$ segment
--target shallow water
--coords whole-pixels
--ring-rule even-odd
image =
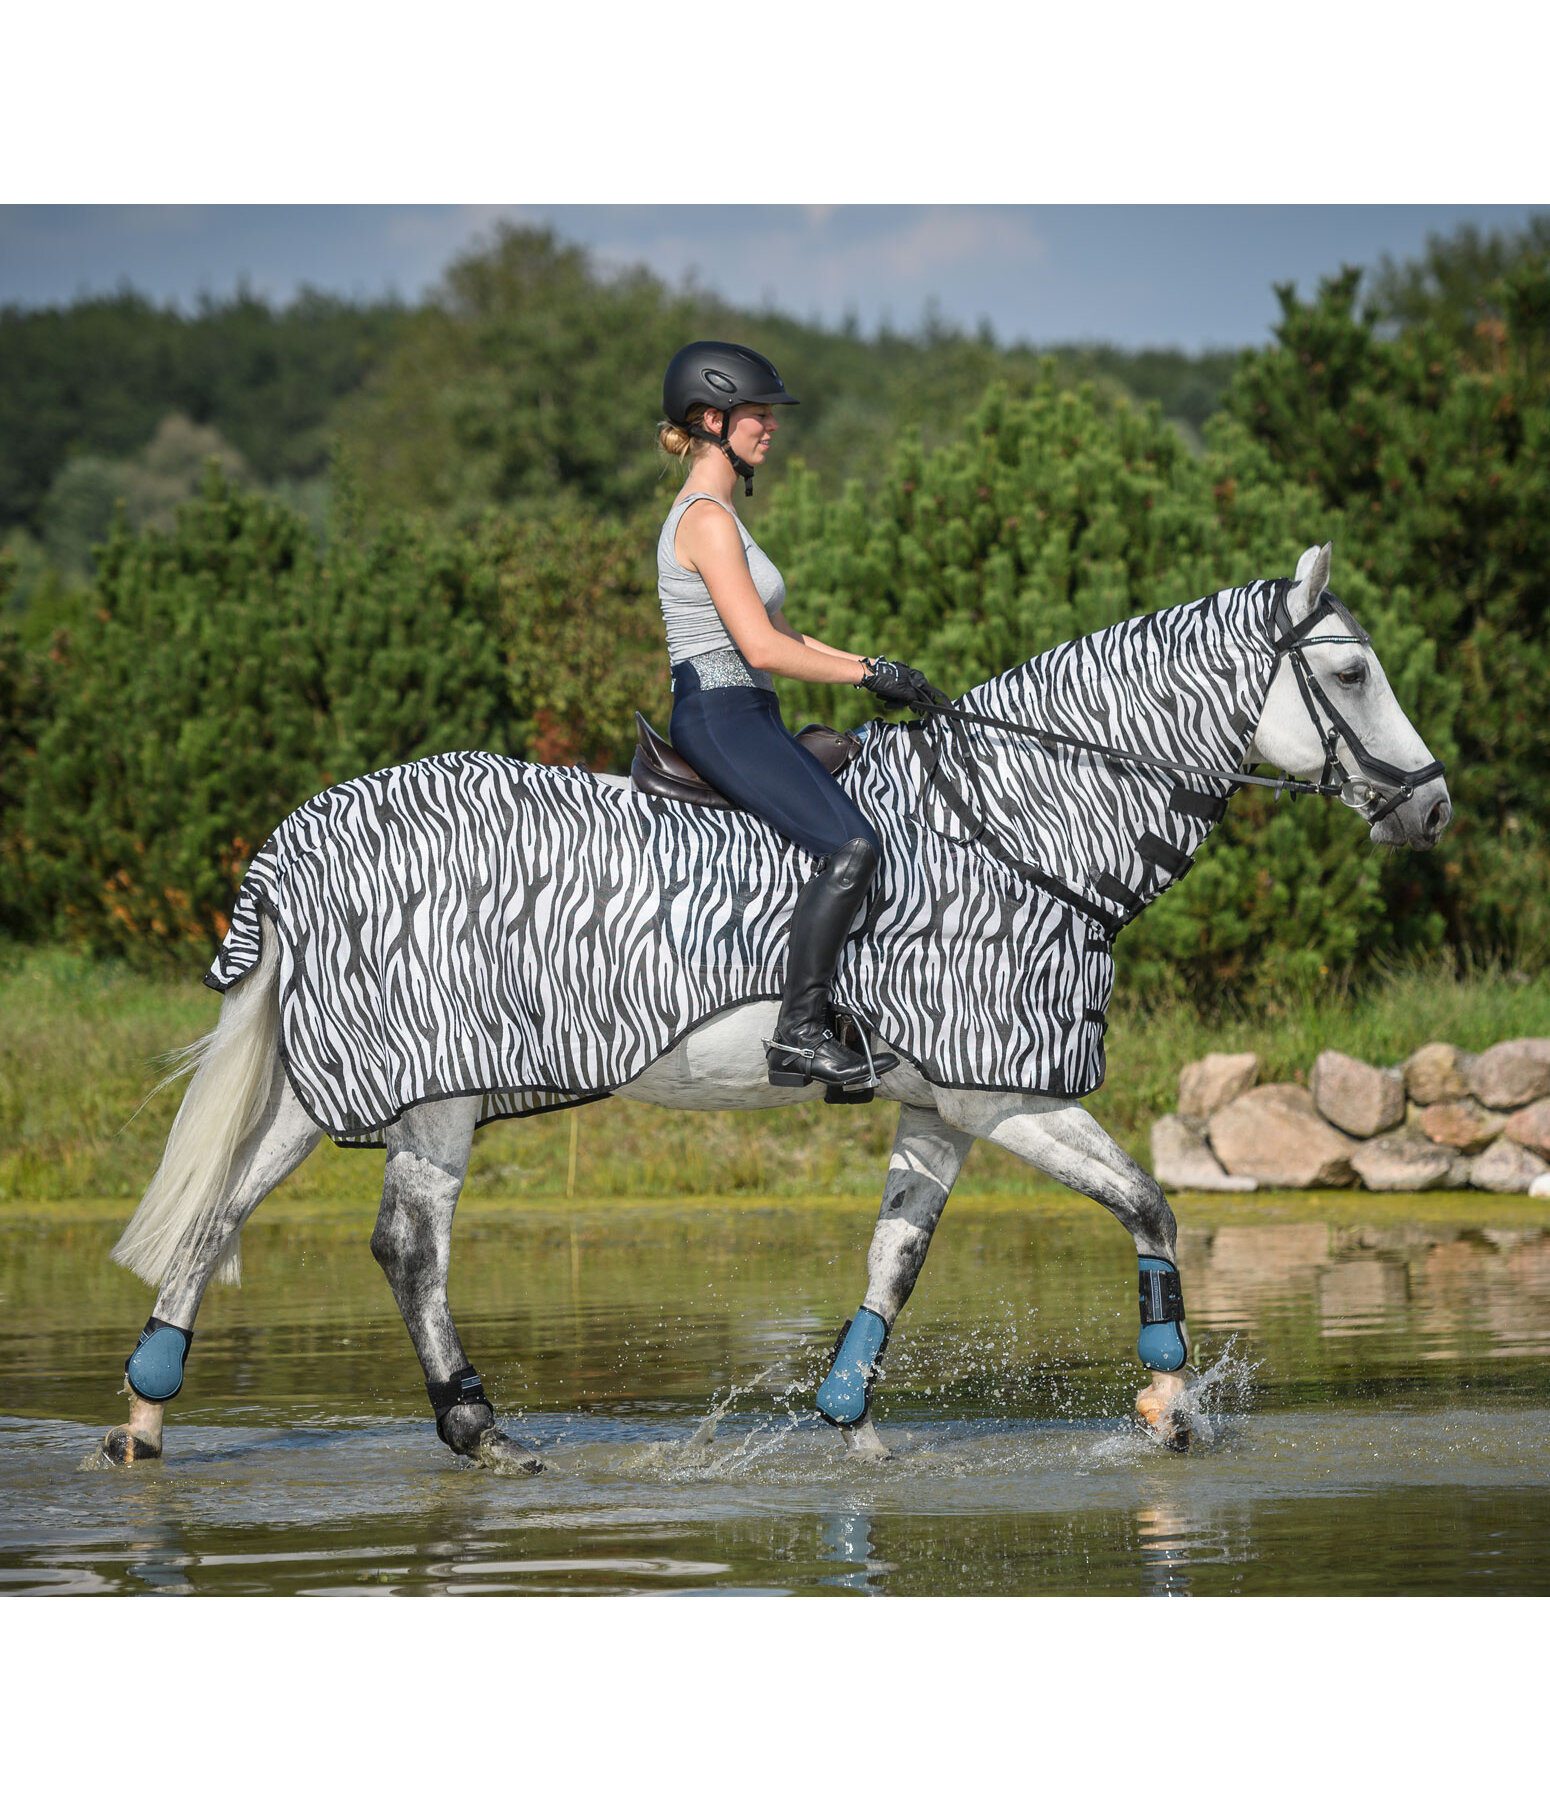
[[[150,1304],[144,1289],[105,1260],[116,1226],[105,1217],[0,1222],[0,1321],[10,1397],[0,1424],[0,1591],[68,1593],[1544,1593],[1550,1589],[1550,1213],[1520,1200],[1353,1197],[1180,1205],[1185,1288],[1201,1371],[1195,1448],[1182,1457],[1158,1448],[1134,1424],[1134,1260],[1125,1237],[1095,1206],[955,1200],[890,1348],[873,1407],[891,1462],[859,1464],[809,1406],[837,1326],[861,1297],[868,1207],[623,1204],[558,1212],[485,1203],[459,1220],[451,1295],[466,1343],[513,1429],[544,1452],[544,1475],[504,1477],[458,1462],[436,1440],[406,1336],[366,1246],[372,1218],[259,1220],[247,1230],[245,1286],[207,1297],[183,1394],[170,1410],[164,1460],[132,1469],[81,1468],[105,1426],[124,1418],[118,1371]]]

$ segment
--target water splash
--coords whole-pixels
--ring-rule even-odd
[[[718,1426],[725,1417],[736,1399],[751,1396],[760,1391],[769,1378],[782,1371],[782,1363],[776,1362],[748,1379],[747,1385],[740,1386],[735,1383],[729,1386],[725,1399],[712,1403],[712,1410],[707,1414],[686,1444],[682,1446],[682,1453],[688,1455],[710,1447],[714,1442]]]
[[[1215,1442],[1218,1432],[1230,1430],[1238,1415],[1249,1411],[1254,1402],[1257,1389],[1255,1377],[1264,1359],[1251,1359],[1237,1350],[1238,1338],[1234,1333],[1209,1365],[1199,1370],[1175,1403],[1174,1412],[1189,1424],[1193,1444],[1204,1446]]]

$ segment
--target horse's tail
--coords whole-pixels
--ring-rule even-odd
[[[264,917],[260,961],[224,995],[215,1030],[175,1054],[174,1065],[153,1094],[192,1071],[192,1079],[174,1121],[158,1167],[131,1220],[111,1253],[113,1259],[158,1289],[165,1283],[176,1255],[195,1253],[213,1228],[237,1150],[259,1122],[270,1094],[278,1037],[277,987],[279,948],[273,923]],[[240,1233],[233,1233],[212,1278],[218,1282],[240,1282]]]

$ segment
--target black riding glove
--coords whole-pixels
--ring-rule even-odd
[[[883,705],[906,705],[922,710],[951,705],[948,697],[938,689],[918,670],[904,664],[880,658],[862,660],[868,672],[858,685],[874,694]]]

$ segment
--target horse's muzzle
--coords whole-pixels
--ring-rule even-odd
[[[1371,840],[1376,843],[1419,850],[1430,850],[1436,846],[1452,819],[1452,807],[1445,781],[1439,777],[1425,784],[1393,811],[1373,824],[1370,834]]]

